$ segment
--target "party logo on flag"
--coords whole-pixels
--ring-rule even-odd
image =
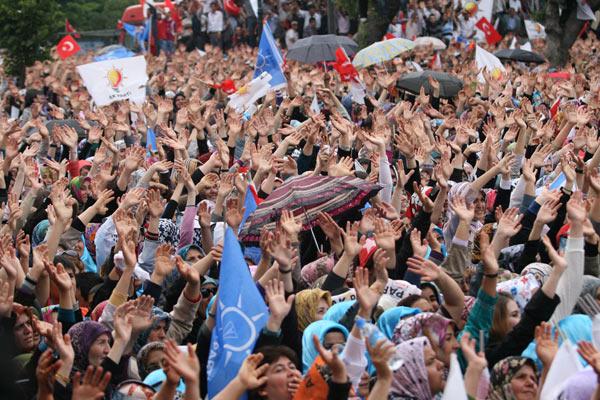
[[[70,35],[65,35],[57,45],[57,53],[61,59],[65,59],[77,53],[80,49],[80,47],[73,37]]]
[[[88,91],[97,105],[104,106],[116,101],[129,100],[137,104],[144,103],[146,94],[146,84],[148,80],[148,76],[146,72],[146,62],[144,56],[137,56],[96,62],[78,66],[77,69]]]

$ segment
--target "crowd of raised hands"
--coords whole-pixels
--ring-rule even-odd
[[[257,243],[242,243],[248,270],[269,309],[268,320],[235,377],[213,399],[255,398],[268,400],[374,398],[429,400],[459,385],[473,399],[526,399],[547,393],[568,398],[600,398],[597,381],[600,368],[598,314],[600,310],[600,201],[599,150],[600,66],[582,57],[600,46],[592,36],[574,43],[568,79],[548,78],[548,66],[506,65],[507,72],[496,80],[489,71],[478,71],[468,49],[442,52],[445,70],[463,79],[463,89],[452,99],[439,97],[441,82],[431,79],[432,92],[409,95],[398,91],[395,81],[412,67],[406,61],[424,62],[432,55],[427,47],[360,72],[367,94],[363,104],[355,101],[335,72],[291,62],[284,67],[288,85],[283,92],[268,92],[252,115],[235,113],[217,84],[229,77],[241,86],[251,80],[256,50],[242,46],[224,56],[218,48],[203,55],[178,50],[171,56],[148,57],[148,99],[143,105],[123,102],[96,108],[74,68],[90,55],[36,64],[28,69],[22,89],[6,79],[0,118],[0,200],[4,206],[0,236],[0,311],[1,393],[12,399],[207,398],[210,344],[219,313],[219,274],[226,228],[238,234],[244,220],[247,192],[252,189],[261,200],[301,176],[377,185],[376,194],[344,214],[319,213],[310,231],[298,210],[283,209],[272,229],[263,228]],[[576,352],[589,367],[571,357],[574,367],[564,372],[555,360]],[[12,106],[21,112],[18,120],[7,118]],[[310,106],[316,97],[320,113]]]

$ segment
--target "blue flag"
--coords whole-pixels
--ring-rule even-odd
[[[157,146],[155,133],[153,129],[149,128],[147,128],[147,130],[146,147],[150,146],[151,150],[154,152],[158,151],[157,150]]]
[[[282,67],[283,63],[283,59],[274,39],[268,24],[263,24],[263,29],[259,45],[259,51],[257,57],[253,78],[257,78],[261,73],[266,72],[270,74],[272,78],[270,82],[270,88],[277,89],[287,85],[287,81],[283,73]]]
[[[209,357],[207,365],[208,391],[209,398],[213,398],[231,381],[235,378],[244,359],[251,353],[260,332],[266,324],[268,316],[268,309],[252,278],[244,258],[238,241],[231,228],[227,227],[225,233],[223,252],[220,270],[216,325],[212,333]]]
[[[256,210],[258,206],[256,200],[254,196],[254,190],[249,183],[247,187],[245,196],[244,205],[245,211],[241,222],[239,226],[239,230],[241,230],[246,221],[251,214]]]
[[[151,20],[148,20],[144,26],[137,26],[127,23],[123,23],[123,27],[127,34],[131,36],[135,39],[142,49],[145,49],[145,43],[148,39],[148,33],[149,29],[148,22]]]

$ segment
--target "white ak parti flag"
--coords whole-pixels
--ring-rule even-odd
[[[496,56],[489,52],[479,46],[476,46],[475,58],[478,69],[485,69],[491,74],[494,79],[498,79],[505,70],[505,69],[500,60]],[[486,83],[482,73],[478,74],[478,78],[481,83]]]
[[[229,96],[230,102],[227,104],[239,113],[243,113],[245,111],[259,99],[267,94],[271,87],[270,82],[272,78],[270,74],[266,72],[262,72],[259,76],[247,84],[241,87],[233,94]]]
[[[101,61],[78,66],[77,69],[94,101],[99,106],[104,106],[116,101],[129,100],[135,103],[140,104],[145,101],[146,93],[146,84],[148,80],[148,76],[146,70],[146,60],[143,56],[132,57]]]

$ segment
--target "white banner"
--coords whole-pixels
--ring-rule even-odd
[[[526,30],[529,40],[541,39],[545,39],[546,37],[545,27],[539,23],[531,20],[526,20],[524,21]]]
[[[135,103],[140,104],[145,101],[146,93],[146,84],[148,80],[148,76],[146,72],[146,59],[142,56],[102,61],[78,66],[77,69],[93,99],[96,104],[100,106],[104,106],[116,101],[129,100]]]

